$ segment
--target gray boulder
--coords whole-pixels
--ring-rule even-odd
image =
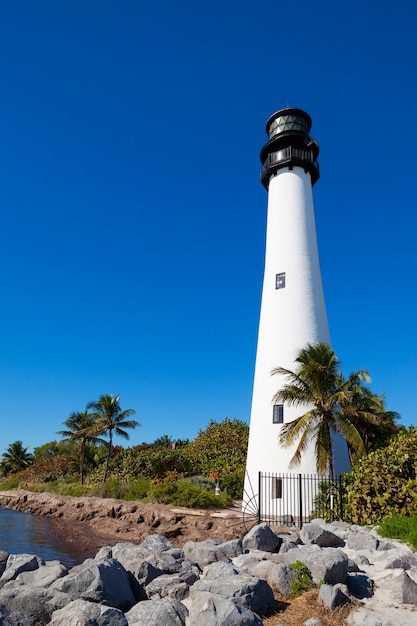
[[[129,626],[129,623],[123,612],[118,609],[80,599],[71,602],[65,607],[54,612],[49,623],[52,626]]]
[[[347,587],[350,594],[358,599],[369,598],[373,596],[373,589],[374,585],[372,580],[362,573],[349,573],[347,579]]]
[[[224,541],[213,539],[209,539],[201,542],[188,541],[183,547],[185,559],[197,564],[201,570],[207,565],[219,561],[230,562],[231,559],[242,553],[242,543],[240,540]]]
[[[343,545],[344,541],[336,534],[327,529],[326,526],[318,523],[308,523],[303,525],[303,526],[299,533],[300,538],[305,545],[315,544],[321,547],[334,547]]]
[[[189,587],[178,574],[164,574],[153,580],[150,584],[146,586],[146,592],[149,600],[154,600],[161,599],[165,597],[170,597],[180,601],[186,598],[189,593]]]
[[[112,557],[122,563],[126,570],[131,571],[135,576],[135,572],[139,572],[141,562],[145,561],[149,563],[159,570],[166,573],[177,573],[181,568],[181,559],[177,559],[168,552],[161,549],[163,544],[155,540],[146,544],[137,545],[130,543],[120,543],[115,545],[112,549]],[[151,545],[152,549],[147,546]]]
[[[66,576],[56,581],[50,587],[68,594],[72,600],[79,598],[93,602],[99,602],[119,609],[124,611],[129,609],[137,602],[130,585],[128,573],[122,565],[114,559],[105,559],[101,561],[87,562],[87,566],[74,572],[73,570]]]
[[[262,523],[253,527],[244,537],[242,543],[243,550],[244,552],[255,549],[267,552],[278,552],[283,540],[282,538],[277,536],[266,523]]]
[[[359,527],[354,527],[348,530],[346,543],[348,548],[353,550],[360,551],[367,550],[372,551],[377,550],[379,544],[379,540],[376,536],[371,534],[365,530]]]
[[[47,588],[58,579],[68,575],[68,569],[62,564],[57,561],[50,561],[32,571],[24,571],[19,574],[14,581],[11,581],[5,584],[5,587],[10,587],[11,585],[18,584],[23,585],[28,584],[34,586]]]
[[[27,622],[37,626],[38,625],[48,624],[54,611],[63,607],[71,600],[66,594],[50,589],[44,589],[29,585],[21,586],[17,585],[12,588],[4,589],[0,589],[0,606],[3,606],[11,615],[18,614],[24,615]]]
[[[11,612],[8,608],[3,605],[0,605],[0,624],[3,626],[33,626],[34,623],[32,618],[21,613],[13,611]]]
[[[126,618],[129,626],[185,626],[188,613],[187,609],[183,604],[172,598],[164,598],[160,600],[150,600],[141,602],[136,605],[126,613]],[[206,626],[205,623],[201,623],[201,626]]]
[[[5,569],[0,579],[0,584],[2,585],[7,582],[14,579],[21,573],[27,571],[32,571],[36,569],[45,562],[35,555],[23,554],[10,554],[7,560]]]
[[[241,606],[235,603],[229,599],[220,595],[213,594],[206,591],[198,591],[193,589],[193,600],[190,606],[189,615],[187,622],[188,626],[262,626],[262,622],[260,618],[256,613]]]
[[[231,562],[227,563],[223,562],[217,562],[209,565],[204,568],[201,578],[213,579],[220,578],[224,578],[230,576],[234,576],[238,574],[247,574],[243,569],[238,568]]]
[[[211,578],[207,576],[195,582],[191,588],[189,597],[191,602],[191,607],[195,599],[195,595],[202,591],[221,596],[230,600],[236,604],[242,607],[258,613],[265,611],[268,607],[272,607],[275,603],[274,596],[271,587],[263,580],[255,576],[251,576],[247,574],[236,574]]]
[[[289,565],[293,564],[297,561],[301,561],[309,570],[315,584],[322,582],[333,585],[339,583],[346,583],[349,559],[347,555],[339,548],[327,548],[321,549],[317,546],[301,546],[296,550],[291,550],[284,555],[285,563]]]
[[[9,556],[9,553],[2,550],[0,550],[0,576],[2,575],[6,567],[6,563]]]
[[[319,593],[319,597],[326,606],[331,609],[334,609],[344,604],[349,601],[349,595],[348,590],[346,586],[341,584],[337,584],[333,586],[324,584],[320,588]]]
[[[283,563],[284,559],[283,554],[279,553],[269,553],[264,551],[258,550],[251,550],[231,559],[233,563],[236,567],[246,569],[252,564],[257,563],[260,561],[269,561],[275,563]]]
[[[247,572],[262,579],[267,581],[269,585],[275,587],[282,596],[289,596],[291,593],[291,584],[296,576],[295,572],[289,565],[283,564],[277,564],[270,561],[260,561],[247,568]]]

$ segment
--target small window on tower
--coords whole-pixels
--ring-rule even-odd
[[[282,499],[283,495],[282,494],[282,479],[280,478],[274,478],[272,479],[271,490],[271,498],[276,499]]]
[[[286,279],[286,274],[284,273],[278,273],[280,274],[276,274],[276,289],[284,288],[285,287]]]
[[[282,424],[283,422],[283,409],[284,409],[283,405],[274,405],[273,408],[273,423],[276,424]]]

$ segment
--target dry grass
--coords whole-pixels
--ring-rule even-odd
[[[277,591],[274,595],[278,605],[276,610],[268,617],[263,617],[263,622],[264,626],[275,626],[278,624],[285,626],[301,626],[310,618],[315,617],[319,618],[321,626],[348,626],[346,619],[352,611],[356,610],[357,604],[349,603],[339,608],[332,610],[326,607],[318,598],[319,589],[313,589],[308,591],[298,598],[291,599],[281,596]]]

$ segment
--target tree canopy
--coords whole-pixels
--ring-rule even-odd
[[[385,410],[383,398],[372,393],[364,384],[371,381],[367,370],[359,370],[350,374],[346,380],[340,371],[341,364],[330,346],[324,343],[309,345],[300,351],[295,361],[297,368],[293,371],[280,367],[272,370],[271,375],[282,374],[286,382],[273,398],[274,403],[286,403],[306,410],[294,420],[283,425],[280,435],[280,442],[284,447],[298,443],[291,461],[292,466],[297,465],[307,447],[313,444],[315,448],[317,473],[322,474],[329,473],[333,478],[333,439],[336,433],[345,438],[352,458],[365,454],[376,439],[384,434],[391,434],[397,430],[394,421],[398,415]]]

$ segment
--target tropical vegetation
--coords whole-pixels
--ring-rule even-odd
[[[386,446],[374,450],[367,455],[357,460],[351,472],[344,477],[344,484],[346,493],[345,512],[348,518],[355,523],[364,524],[373,524],[378,523],[393,515],[408,516],[417,514],[417,428],[412,427],[408,429],[402,428]]]
[[[150,443],[126,447],[114,444],[115,437],[129,438],[128,430],[139,426],[133,409],[122,409],[119,396],[104,394],[97,401],[88,403],[84,411],[72,413],[64,422],[64,428],[58,432],[62,439],[45,443],[30,454],[21,441],[10,444],[4,453],[0,462],[3,489],[20,487],[36,491],[49,491],[66,495],[91,495],[171,503],[183,506],[228,506],[232,499],[240,499],[243,489],[249,427],[242,420],[226,418],[220,422],[212,420],[192,441],[176,439],[165,433]],[[343,508],[344,519],[359,523],[375,524],[393,516],[417,517],[417,428],[404,429],[395,425],[397,414],[386,410],[383,396],[375,395],[368,386],[370,376],[362,369],[345,378],[341,372],[341,364],[329,346],[318,343],[299,352],[294,371],[278,368],[273,372],[284,376],[285,383],[273,400],[300,407],[300,415],[295,421],[283,425],[281,439],[282,445],[297,444],[293,462],[296,466],[310,437],[316,446],[317,471],[331,474],[333,466],[332,437],[337,433],[346,439],[353,464],[352,471],[343,477],[344,498],[337,506]],[[328,497],[328,483],[317,496],[317,511],[321,506],[321,500]]]
[[[111,394],[104,394],[95,402],[90,402],[87,406],[87,410],[92,410],[90,417],[97,426],[96,435],[107,434],[109,438],[107,446],[107,452],[103,479],[103,483],[106,481],[109,463],[112,451],[113,439],[113,434],[125,439],[129,439],[129,435],[126,430],[127,428],[131,429],[141,425],[139,422],[128,418],[137,413],[132,409],[128,409],[122,410],[120,404],[120,395],[114,396]]]
[[[273,399],[274,403],[284,403],[298,407],[304,412],[292,421],[284,424],[281,430],[280,443],[285,447],[297,444],[289,466],[295,466],[300,463],[304,450],[313,443],[315,448],[317,472],[334,478],[333,443],[336,433],[346,440],[350,455],[353,460],[368,453],[372,446],[376,446],[397,431],[395,419],[399,416],[395,413],[386,411],[383,396],[377,396],[365,385],[371,380],[366,370],[358,370],[345,378],[341,372],[341,363],[330,346],[324,343],[310,344],[300,351],[295,360],[297,366],[294,372],[281,366],[274,369],[271,374],[284,376],[285,384],[277,392]]]
[[[1,463],[1,470],[3,474],[14,473],[26,469],[33,461],[33,455],[28,452],[28,448],[23,446],[23,442],[19,440],[10,444],[2,456]]]

